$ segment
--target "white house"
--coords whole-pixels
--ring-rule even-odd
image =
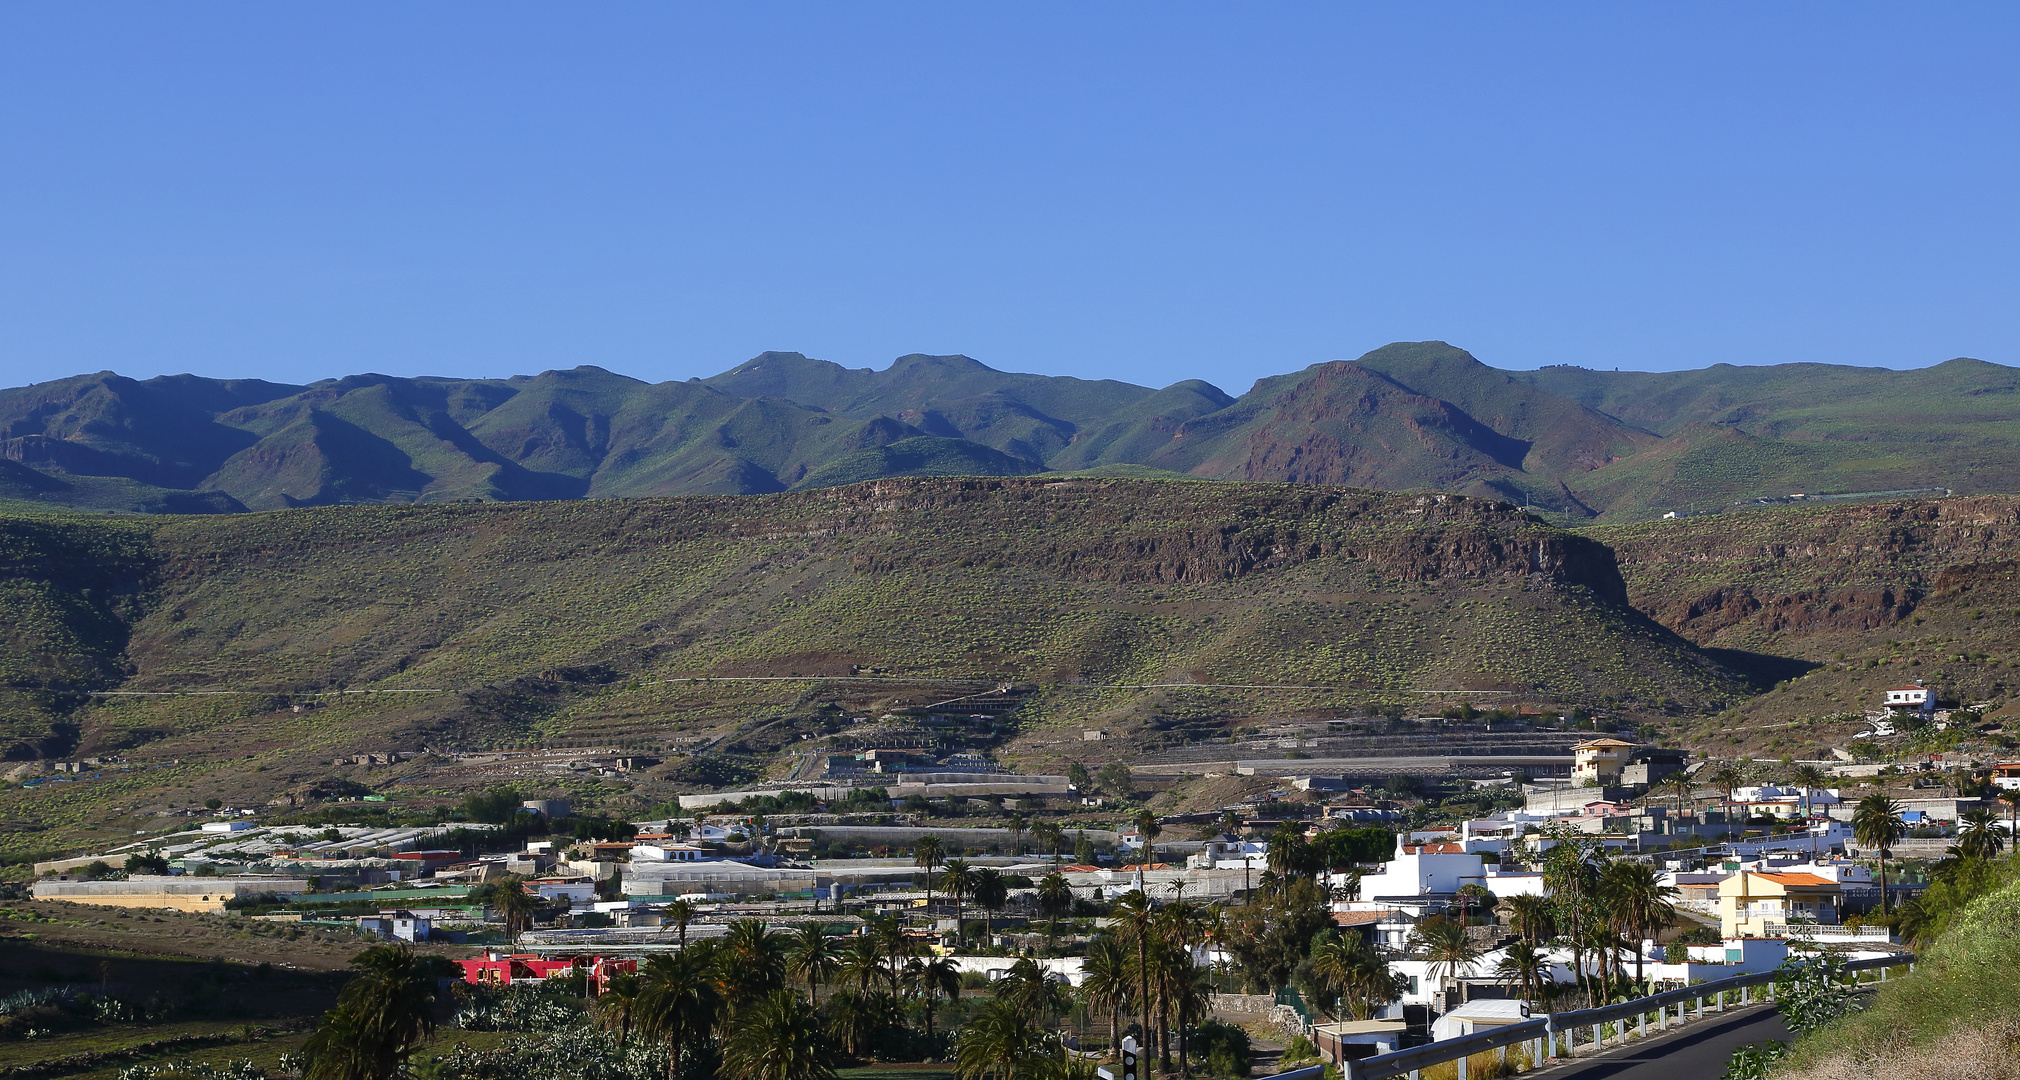
[[[1930,691],[1920,684],[1890,688],[1884,692],[1886,707],[1891,710],[1909,711],[1926,710],[1930,700]]]
[[[1482,855],[1466,851],[1460,843],[1409,845],[1399,840],[1397,852],[1377,873],[1360,877],[1358,900],[1335,903],[1336,910],[1368,910],[1388,908],[1420,909],[1445,907],[1462,886],[1469,884],[1488,886]],[[1336,887],[1348,885],[1352,879],[1349,874],[1332,874],[1328,883]]]

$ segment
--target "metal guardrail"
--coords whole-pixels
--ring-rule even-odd
[[[1638,1037],[1647,1037],[1650,1013],[1657,1014],[1658,1031],[1670,1027],[1670,1007],[1677,1006],[1676,1022],[1683,1022],[1688,1002],[1696,1002],[1696,1016],[1703,1018],[1706,1000],[1714,1001],[1712,1012],[1723,1012],[1727,1007],[1726,994],[1738,993],[1741,1006],[1752,1003],[1752,987],[1766,985],[1772,1000],[1772,988],[1780,973],[1770,970],[1688,986],[1621,1003],[1539,1017],[1425,1045],[1340,1063],[1345,1080],[1375,1080],[1407,1074],[1414,1080],[1429,1066],[1455,1060],[1458,1080],[1466,1080],[1466,1058],[1476,1054],[1530,1043],[1532,1064],[1559,1056],[1560,1045],[1568,1056],[1581,1045],[1594,1049],[1605,1046],[1605,1026],[1618,1023],[1617,1041],[1623,1043],[1629,1038],[1624,1021],[1635,1020]],[[1915,955],[1907,953],[1845,963],[1847,972],[1879,970],[1884,980],[1887,967],[1913,965]],[[1576,1033],[1590,1027],[1592,1039],[1580,1045]]]

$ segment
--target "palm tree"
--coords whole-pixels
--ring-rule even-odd
[[[1685,799],[1691,799],[1695,792],[1695,782],[1687,771],[1680,770],[1668,775],[1662,784],[1669,789],[1676,799],[1678,818],[1682,818]]]
[[[2005,841],[1995,811],[1984,808],[1976,808],[1965,813],[1959,822],[1959,852],[1966,857],[1990,859],[1996,857],[2004,849]]]
[[[810,998],[815,1005],[819,1004],[818,985],[832,977],[840,965],[837,951],[818,923],[804,925],[794,936],[787,957],[788,970],[793,978],[805,980],[808,986]]]
[[[926,960],[914,959],[907,967],[907,978],[925,1000],[926,1035],[929,1041],[933,1034],[934,1007],[939,996],[944,995],[950,999],[958,1001],[961,987],[960,974],[953,961],[945,957],[934,957]]]
[[[883,977],[885,972],[883,952],[877,940],[868,933],[850,938],[848,945],[842,949],[840,957],[840,969],[842,974],[856,982],[859,994],[868,995],[872,981]]]
[[[677,926],[680,946],[685,949],[687,941],[687,928],[696,913],[696,905],[690,900],[683,897],[666,904],[662,912],[663,920],[671,921]]]
[[[985,910],[985,937],[992,933],[992,916],[1004,907],[1008,899],[1008,886],[1000,872],[993,868],[985,867],[975,870],[973,891],[977,904]]]
[[[1886,858],[1892,846],[1905,836],[1907,831],[1900,806],[1883,793],[1876,792],[1861,799],[1854,810],[1853,823],[1854,838],[1860,845],[1877,849],[1879,854],[1879,870],[1882,916],[1888,912],[1888,899],[1886,881]]]
[[[1083,965],[1082,992],[1090,1009],[1105,1012],[1109,1015],[1109,1047],[1111,1058],[1119,1046],[1120,1016],[1130,1005],[1132,998],[1130,959],[1127,950],[1119,939],[1112,935],[1103,934],[1090,944]]]
[[[500,879],[482,892],[486,903],[497,910],[505,923],[508,935],[516,945],[520,932],[531,923],[538,909],[538,899],[525,891],[523,878],[512,875]]]
[[[641,1035],[668,1048],[668,1077],[676,1076],[680,1066],[705,1042],[725,1011],[725,1000],[715,977],[715,943],[702,941],[696,948],[653,957],[645,965],[635,1009],[635,1024]]]
[[[1006,824],[1012,835],[1014,850],[1012,854],[1022,856],[1022,837],[1027,825],[1027,818],[1021,812],[1013,812],[1008,815]]]
[[[944,889],[956,899],[956,939],[958,943],[962,935],[962,906],[964,898],[972,893],[975,883],[974,872],[969,863],[961,859],[947,861],[943,881]]]
[[[1162,830],[1156,815],[1147,809],[1137,812],[1134,822],[1143,841],[1143,847],[1139,862],[1147,864],[1155,862],[1155,843]]]
[[[1500,906],[1507,915],[1510,927],[1528,944],[1535,945],[1555,935],[1556,930],[1549,900],[1540,895],[1527,894],[1508,897]]]
[[[1139,980],[1138,1010],[1142,1023],[1142,1029],[1147,1036],[1151,1028],[1151,1007],[1149,954],[1155,928],[1156,910],[1149,896],[1140,888],[1126,893],[1114,904],[1113,915],[1135,946],[1137,954],[1136,964]]]
[[[1324,1010],[1329,1016],[1337,1020],[1346,1010],[1345,986],[1355,965],[1357,945],[1364,947],[1359,934],[1344,937],[1335,935],[1314,944],[1309,955],[1312,973],[1324,992],[1320,1001],[1310,1003]]]
[[[1239,839],[1242,826],[1242,818],[1232,810],[1227,810],[1220,818],[1217,825],[1222,834],[1235,839]]]
[[[1803,798],[1804,814],[1806,818],[1813,815],[1812,791],[1825,787],[1832,777],[1821,766],[1811,763],[1806,763],[1795,768],[1791,774],[1791,780],[1803,788]]]
[[[595,1008],[598,1026],[607,1031],[615,1031],[618,1036],[617,1045],[620,1050],[624,1049],[635,1020],[640,986],[637,976],[619,975],[609,979],[603,991],[596,997]]]
[[[898,991],[901,975],[900,957],[910,952],[910,943],[905,936],[903,924],[896,913],[874,920],[866,924],[867,933],[878,945],[883,954],[888,958],[886,976],[894,995]]]
[[[1269,841],[1266,864],[1286,885],[1293,876],[1302,871],[1309,860],[1309,847],[1300,829],[1288,822],[1283,822],[1273,833]]]
[[[1441,987],[1444,980],[1471,970],[1481,955],[1481,949],[1470,940],[1463,926],[1441,916],[1434,916],[1413,928],[1408,944],[1430,962],[1426,973]]]
[[[1718,765],[1713,771],[1710,778],[1714,786],[1722,790],[1724,796],[1723,800],[1728,817],[1728,826],[1730,826],[1730,816],[1734,790],[1744,782],[1745,778],[1744,774],[1737,764],[1732,762],[1725,762]]]
[[[734,1032],[724,1049],[721,1075],[731,1080],[831,1080],[835,1075],[833,1056],[822,1032],[818,1013],[791,990],[773,991],[739,1014]]]
[[[926,910],[930,913],[932,905],[933,877],[935,870],[942,862],[943,846],[938,836],[928,834],[920,838],[914,845],[914,863],[924,871],[926,898]]]
[[[993,996],[1012,1005],[1034,1023],[1043,1023],[1053,1013],[1062,1010],[1068,1004],[1057,983],[1041,969],[1034,958],[1026,957],[1017,960],[1003,977],[996,982],[993,988]]]
[[[1047,1034],[1033,1026],[1024,1014],[1007,1001],[995,999],[984,1004],[963,1030],[956,1050],[956,1069],[959,1080],[1033,1080],[1045,1071],[1051,1048]]]
[[[1547,978],[1550,964],[1546,954],[1529,941],[1518,941],[1509,946],[1495,969],[1496,976],[1506,984],[1519,985],[1524,1000],[1535,1004],[1538,1000],[1536,991]]]
[[[1060,852],[1065,832],[1057,823],[1047,820],[1042,820],[1032,826],[1033,836],[1050,851],[1056,871],[1060,863]]]
[[[747,918],[732,922],[719,947],[724,959],[721,969],[722,980],[733,1005],[741,1007],[781,988],[784,982],[786,945],[782,935],[771,933],[761,919]]]
[[[1048,915],[1051,921],[1048,933],[1056,934],[1058,918],[1073,908],[1073,894],[1062,874],[1056,871],[1044,876],[1038,884],[1037,898],[1041,911]]]
[[[382,1080],[398,1073],[408,1056],[435,1031],[433,1007],[438,979],[450,977],[457,969],[444,958],[417,954],[410,945],[376,945],[351,960],[359,974],[343,987],[335,1009],[326,1016],[306,1048],[312,1062],[305,1075],[310,1080]]]
[[[1673,900],[1678,894],[1677,888],[1662,885],[1656,872],[1651,866],[1636,863],[1616,862],[1607,866],[1600,879],[1600,894],[1610,914],[1613,930],[1631,932],[1636,958],[1635,980],[1638,985],[1643,980],[1644,958],[1641,943],[1654,931],[1668,925],[1676,918]]]

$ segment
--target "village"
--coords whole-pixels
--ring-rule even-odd
[[[460,946],[465,981],[501,989],[583,978],[592,994],[651,958],[727,937],[750,920],[782,932],[811,926],[847,938],[892,934],[979,986],[1007,977],[1024,960],[1064,987],[1086,988],[1097,943],[1131,896],[1219,911],[1222,919],[1289,903],[1297,882],[1331,933],[1378,959],[1390,982],[1357,1010],[1259,975],[1267,963],[1239,940],[1205,932],[1185,949],[1213,985],[1212,1014],[1308,1041],[1326,1061],[1348,1060],[1515,1022],[1546,999],[1611,968],[1652,991],[1776,969],[1794,956],[1827,953],[1852,962],[1901,954],[1911,942],[1885,917],[1930,887],[1932,866],[1968,847],[2002,846],[2000,816],[2020,803],[2020,761],[1802,762],[1746,767],[1639,742],[1625,731],[1576,739],[1562,758],[1518,746],[1520,768],[1493,768],[1511,755],[1475,755],[1467,776],[1398,772],[1368,783],[1379,757],[1334,777],[1312,755],[1237,761],[1254,794],[1216,809],[1161,815],[1128,798],[1130,769],[1037,776],[1010,772],[982,754],[879,745],[802,762],[803,779],[772,788],[681,796],[679,815],[588,828],[563,798],[523,798],[506,821],[388,827],[263,825],[260,813],[218,807],[209,821],[93,854],[37,863],[34,898],[75,904],[216,914],[378,940]],[[1650,891],[1641,919],[1616,920],[1602,948],[1562,936],[1547,918],[1568,851]],[[1886,710],[1928,723],[1931,695],[1907,686],[1888,691]],[[1876,841],[1860,814],[1880,798],[1893,824]],[[1136,774],[1155,783],[1155,761]]]

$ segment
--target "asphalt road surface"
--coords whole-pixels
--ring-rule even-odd
[[[1734,1049],[1741,1045],[1773,1039],[1788,1041],[1792,1038],[1774,1006],[1756,1006],[1722,1016],[1714,1014],[1663,1036],[1630,1043],[1628,1047],[1591,1060],[1564,1065],[1540,1075],[1557,1080],[1720,1080]]]

